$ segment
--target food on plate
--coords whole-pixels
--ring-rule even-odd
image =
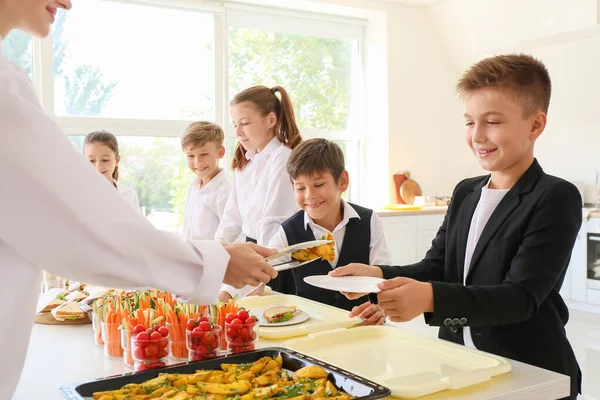
[[[331,233],[329,233],[321,238],[324,240],[330,240],[330,243],[325,244],[315,247],[297,251],[291,254],[293,258],[299,261],[309,261],[314,259],[321,258],[328,261],[333,262],[335,261],[335,246],[334,239]]]
[[[79,302],[72,301],[74,302],[67,302],[60,306],[52,310],[52,313],[56,319],[61,320],[75,320],[85,318],[85,314],[80,308]]]
[[[270,323],[276,323],[285,322],[289,321],[296,316],[303,312],[295,306],[276,306],[264,310],[263,315],[266,320]]]
[[[351,400],[352,396],[336,388],[334,384],[327,379],[328,373],[323,368],[316,366],[308,366],[298,370],[291,377],[286,371],[282,370],[283,359],[279,356],[274,358],[264,357],[252,363],[244,364],[221,364],[221,370],[198,370],[194,373],[188,374],[161,374],[157,377],[139,384],[127,384],[120,389],[93,393],[93,399],[99,400],[169,398],[183,400],[264,400],[271,399],[308,400],[312,399]]]

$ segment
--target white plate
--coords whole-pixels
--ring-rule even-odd
[[[309,276],[304,278],[304,281],[310,285],[325,289],[334,291],[358,293],[377,293],[381,291],[377,288],[377,284],[384,281],[384,279],[372,277],[357,276],[334,277],[327,275],[318,275],[314,276]]]
[[[286,247],[282,249],[279,249],[277,253],[273,255],[265,258],[267,261],[272,260],[297,251],[299,250],[303,250],[320,246],[324,244],[332,243],[332,240],[315,240],[312,241],[300,243]]]
[[[273,305],[268,307],[261,309],[257,315],[258,319],[259,326],[266,327],[276,327],[294,325],[299,324],[308,320],[310,316],[307,312],[303,311],[298,315],[294,317],[288,321],[276,323],[270,323],[264,318],[263,313],[266,309],[279,306],[277,305]],[[284,307],[286,306],[281,306]]]

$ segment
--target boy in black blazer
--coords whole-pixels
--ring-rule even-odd
[[[333,270],[331,276],[366,275],[390,279],[380,285],[379,304],[393,321],[408,321],[423,313],[428,324],[441,327],[438,337],[571,376],[571,399],[575,399],[581,388],[581,373],[565,331],[569,311],[559,293],[577,234],[582,222],[581,197],[575,186],[562,179],[545,174],[533,154],[535,141],[545,129],[551,91],[551,81],[547,70],[541,62],[528,55],[503,55],[482,60],[470,68],[458,82],[457,91],[465,102],[466,141],[482,167],[490,175],[462,180],[456,187],[445,219],[424,259],[414,265],[377,267],[355,264]]]

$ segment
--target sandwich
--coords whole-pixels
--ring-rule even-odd
[[[295,306],[277,306],[266,309],[263,313],[264,318],[270,323],[276,323],[285,322],[289,321],[296,316],[303,312]]]
[[[82,300],[87,298],[89,296],[87,296],[83,293],[79,291],[75,291],[70,293],[66,296],[66,300],[68,301],[79,302]]]
[[[66,297],[67,291],[63,289],[54,288],[39,296],[38,304],[35,312],[42,313],[46,313],[59,306],[66,302]]]
[[[79,302],[72,302],[66,303],[52,311],[53,316],[58,320],[75,320],[85,318],[85,313],[80,309]]]
[[[321,239],[323,240],[331,240],[330,243],[325,244],[315,247],[297,251],[292,253],[292,257],[297,260],[302,262],[316,259],[321,258],[330,262],[335,262],[335,246],[334,239],[331,233],[329,233]]]

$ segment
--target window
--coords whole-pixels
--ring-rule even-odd
[[[261,12],[244,9],[234,10],[228,14],[228,54],[229,98],[249,87],[256,85],[274,86],[281,85],[287,90],[292,100],[298,124],[304,138],[324,137],[339,144],[345,155],[347,168],[351,176],[351,185],[346,195],[347,199],[358,201],[359,153],[361,138],[362,60],[361,45],[364,33],[361,24],[351,25],[336,21],[312,19],[308,16],[292,15],[283,11],[271,14],[267,11]],[[235,144],[234,132],[230,129],[228,143],[228,159],[232,157]]]
[[[119,136],[118,139],[121,158],[119,165],[119,183],[136,190],[142,211],[154,225],[162,229],[175,230],[180,227],[183,222],[183,215],[188,187],[193,178],[192,172],[188,169],[186,159],[181,149],[179,138],[159,137],[127,136]],[[83,144],[84,136],[69,136],[77,150],[83,153]]]
[[[221,165],[231,174],[230,166],[236,139],[230,123],[228,101],[234,94],[252,85],[283,86],[290,92],[303,138],[325,137],[340,144],[346,156],[346,166],[351,176],[350,200],[357,201],[361,143],[363,128],[363,63],[364,21],[280,9],[241,5],[231,2],[176,0],[85,0],[68,12],[59,11],[49,40],[36,41],[35,57],[32,39],[21,33],[12,33],[3,43],[4,54],[32,73],[41,71],[42,78],[35,82],[45,108],[65,131],[80,152],[84,135],[92,131],[106,129],[118,137],[121,155],[119,183],[136,189],[143,211],[157,228],[173,230],[181,225],[188,186],[193,177],[180,146],[180,137],[189,122],[196,120],[214,121],[225,128],[227,154]]]
[[[56,116],[94,116],[108,118],[146,119],[172,120],[215,119],[215,59],[214,18],[212,14],[170,8],[94,0],[86,0],[70,11],[59,13],[53,30],[54,59],[54,105]]]
[[[357,131],[357,100],[354,96],[353,80],[360,57],[358,40],[337,39],[273,32],[244,28],[229,28],[229,98],[249,87],[256,85],[264,85],[269,87],[280,85],[286,89],[292,98],[299,126],[302,131],[310,130],[329,131]]]
[[[32,37],[22,32],[14,30],[2,41],[2,53],[4,57],[22,67],[28,74],[33,81],[33,42]]]

